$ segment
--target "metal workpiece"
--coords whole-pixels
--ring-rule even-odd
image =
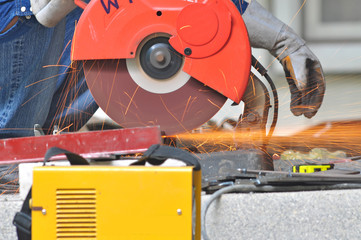
[[[65,149],[79,154],[88,158],[107,158],[113,154],[119,154],[123,153],[129,154],[142,152],[148,149],[152,145],[161,143],[161,136],[159,127],[155,126],[156,127],[133,128],[104,131],[82,132],[62,134],[52,135],[47,135],[31,137],[4,139],[0,140],[0,149],[2,153],[0,157],[0,165],[5,164],[31,162],[43,162],[45,154],[51,147],[61,146]],[[64,159],[64,157],[56,156],[54,160]]]

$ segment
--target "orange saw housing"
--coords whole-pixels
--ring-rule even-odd
[[[237,103],[240,102],[247,85],[251,66],[251,50],[246,27],[238,10],[230,0],[139,0],[92,0],[89,4],[76,0],[76,4],[85,9],[77,25],[72,45],[72,60],[124,59],[135,58],[139,44],[150,35],[158,33],[170,35],[169,44],[178,52],[184,56],[183,71],[199,81]]]

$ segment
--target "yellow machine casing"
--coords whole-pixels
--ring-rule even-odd
[[[131,240],[141,239],[171,240],[200,239],[200,217],[201,171],[194,171],[193,167],[153,167],[133,166],[127,167],[105,166],[70,166],[64,167],[47,166],[34,168],[31,206],[32,210],[32,239],[64,239],[68,240],[85,239],[97,239],[101,240],[122,239]]]

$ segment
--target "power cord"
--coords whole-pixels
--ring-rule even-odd
[[[270,86],[272,91],[274,103],[273,106],[273,116],[272,123],[270,127],[270,129],[266,137],[266,143],[270,139],[274,132],[277,122],[278,118],[279,102],[277,90],[270,76],[268,75],[267,70],[252,54],[251,64],[256,70],[258,72],[264,77]]]

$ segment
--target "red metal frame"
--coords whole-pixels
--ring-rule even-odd
[[[122,154],[128,154],[144,152],[146,150],[152,145],[161,143],[161,136],[159,127],[146,127],[142,128],[135,128],[101,131],[97,131],[78,133],[72,133],[56,135],[48,135],[35,137],[15,138],[0,140],[0,164],[22,163],[29,162],[39,162],[43,161],[46,151],[52,147],[59,147],[78,154],[86,158],[93,158],[106,157],[113,153]],[[58,156],[53,158],[53,160],[64,159],[64,156]]]

